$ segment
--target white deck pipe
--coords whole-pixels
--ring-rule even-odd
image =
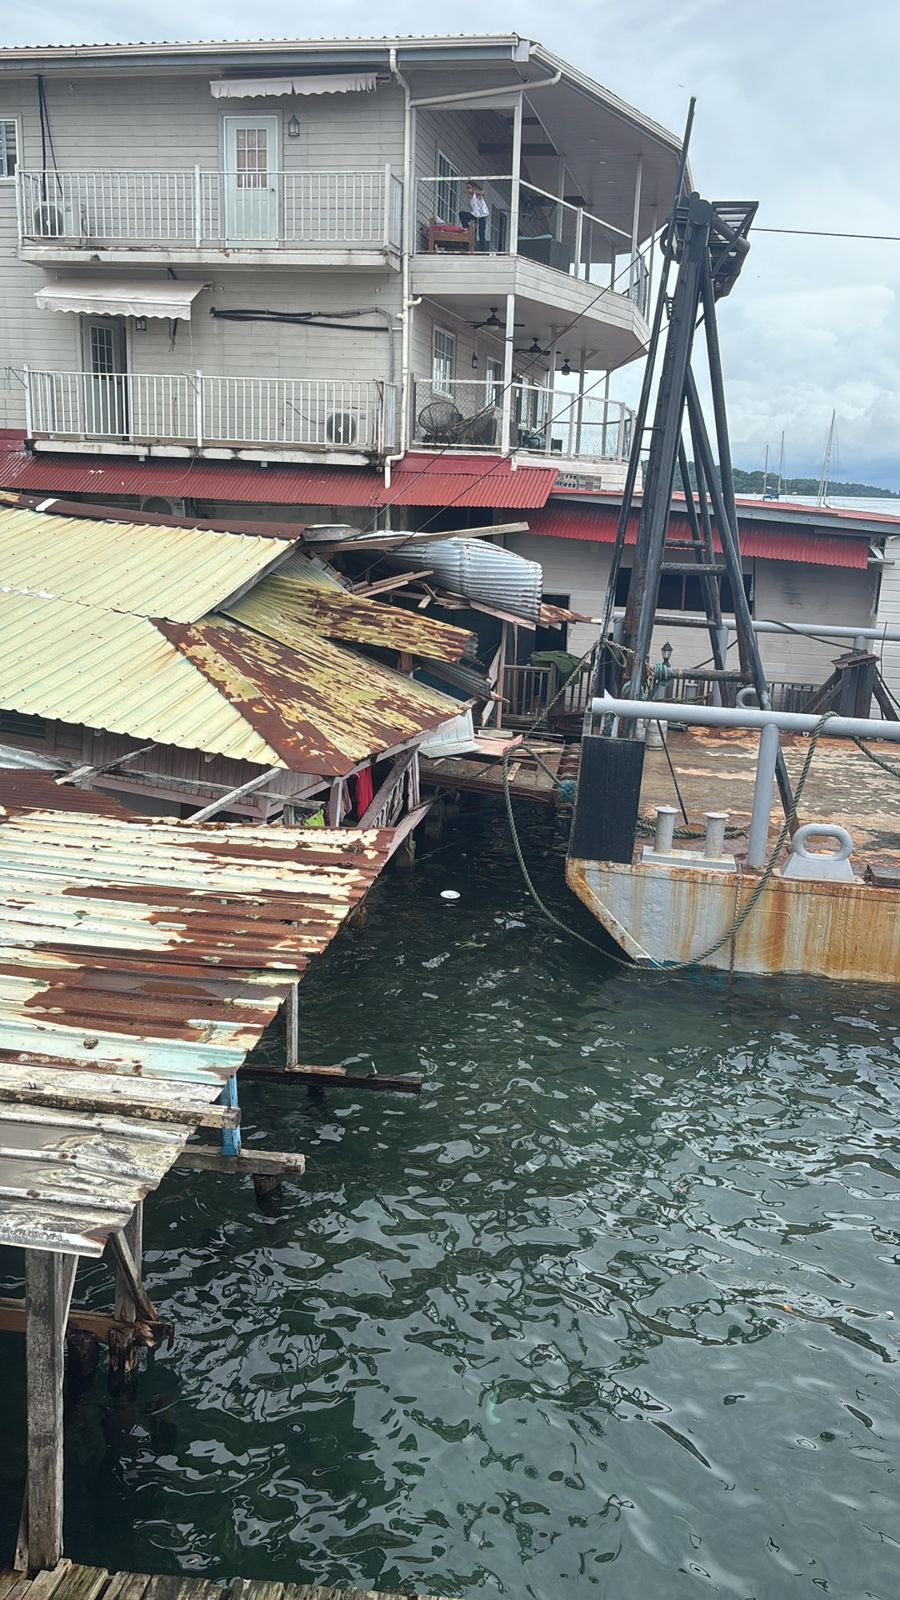
[[[687,725],[757,729],[772,725],[783,731],[811,734],[821,724],[821,716],[809,713],[797,713],[748,707],[734,708],[695,705],[653,700],[652,715],[655,720],[680,722]],[[900,743],[900,721],[835,716],[828,719],[824,729],[825,737],[876,738]],[[628,719],[647,719],[648,702],[605,696],[592,699],[591,708],[594,717],[611,716]]]

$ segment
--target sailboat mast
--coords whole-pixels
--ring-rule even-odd
[[[782,492],[783,486],[784,450],[784,442],[785,438],[784,429],[782,429],[781,436],[777,486],[778,497],[780,498]]]
[[[836,413],[833,409],[826,444],[817,498],[819,506],[824,505],[827,496],[828,476],[833,446],[836,417]]]
[[[766,443],[765,450],[763,477],[763,489],[762,487],[763,498],[766,497],[768,486],[768,471],[769,447]]]

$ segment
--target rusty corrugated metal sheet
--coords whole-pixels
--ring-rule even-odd
[[[255,763],[328,776],[340,775],[368,756],[395,747],[456,713],[452,700],[327,641],[310,630],[298,630],[290,649],[225,619],[188,625],[93,609],[53,599],[0,592],[0,708]]]
[[[258,634],[218,616],[190,626],[158,622],[158,629],[276,751],[280,764],[298,772],[338,776],[373,754],[396,747],[455,715],[458,708],[448,697],[331,643],[310,629],[293,629],[290,646]]]
[[[283,570],[266,578],[239,601],[224,608],[231,618],[290,647],[309,629],[325,637],[354,643],[369,644],[419,656],[453,662],[459,660],[472,636],[467,631],[395,605],[384,604],[326,584],[319,575],[305,576],[295,570]]]
[[[51,773],[28,770],[21,768],[8,769],[0,767],[0,808],[7,810],[35,809],[40,810],[51,809],[69,813],[91,813],[128,820],[129,813],[125,806],[111,795],[101,791],[84,789],[72,784],[58,784]]]
[[[435,585],[449,592],[536,623],[539,617],[542,591],[542,570],[539,564],[487,541],[456,537],[429,543],[425,552],[420,545],[400,546],[385,556],[389,563],[404,570],[417,571],[425,561],[433,572]]]
[[[0,821],[0,1124],[0,1243],[99,1256],[108,1233],[124,1226],[134,1206],[167,1172],[222,1085],[238,1068],[313,955],[323,950],[388,858],[385,833],[134,823],[51,812],[21,812]]]
[[[803,527],[781,524],[777,532],[761,532],[757,523],[738,520],[742,556],[865,570],[868,558],[868,545],[866,539],[814,534]],[[614,543],[619,512],[612,508],[553,499],[544,509],[535,512],[529,519],[531,534],[606,544]],[[682,540],[690,537],[686,518],[672,516],[669,537]],[[638,513],[631,514],[626,535],[626,546],[634,546],[637,537]],[[718,553],[722,548],[715,536],[713,545]],[[690,552],[684,552],[682,559],[690,560]]]
[[[84,605],[190,623],[236,594],[287,557],[294,548],[288,541],[204,530],[106,522],[95,519],[62,517],[0,505],[0,586],[22,592],[37,592]]]

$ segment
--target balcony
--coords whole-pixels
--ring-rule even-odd
[[[16,181],[19,251],[24,258],[42,262],[70,262],[84,256],[141,263],[217,261],[225,252],[242,260],[324,265],[398,266],[402,238],[403,184],[387,167],[372,170],[259,173],[210,172],[199,167],[177,171],[110,170],[76,171],[19,171]]]
[[[631,237],[592,213],[522,181],[518,186],[518,224],[514,226],[515,187],[511,176],[483,179],[488,214],[481,239],[477,222],[461,226],[469,201],[462,180],[454,178],[421,178],[417,180],[413,273],[413,291],[436,302],[469,321],[474,307],[501,307],[506,294],[516,295],[516,317],[524,317],[528,332],[548,344],[555,330],[582,319],[599,334],[605,365],[615,366],[643,354],[649,336],[648,315],[651,292],[649,254],[632,253]]]
[[[492,380],[457,380],[440,382],[416,378],[413,391],[414,420],[413,441],[416,445],[475,453],[520,453],[532,459],[542,457],[569,477],[577,464],[585,466],[626,462],[630,448],[634,414],[625,404],[595,396],[579,396],[520,379],[511,388],[509,449],[503,440],[503,385]]]
[[[335,461],[345,464],[361,463],[396,447],[398,440],[398,396],[394,385],[378,381],[341,382],[323,379],[247,378],[184,373],[161,375],[37,371],[25,368],[26,434],[31,441],[51,441],[54,448],[99,448],[114,453],[182,455],[200,452],[223,458]]]

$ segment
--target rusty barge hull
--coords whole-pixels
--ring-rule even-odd
[[[703,954],[726,935],[755,889],[757,878],[746,873],[570,859],[566,871],[567,883],[620,947],[641,967],[668,967],[691,961],[702,967],[759,975],[808,975],[837,980],[896,985],[900,980],[900,889],[875,887],[863,882],[810,881],[773,876],[737,935],[708,957]]]

